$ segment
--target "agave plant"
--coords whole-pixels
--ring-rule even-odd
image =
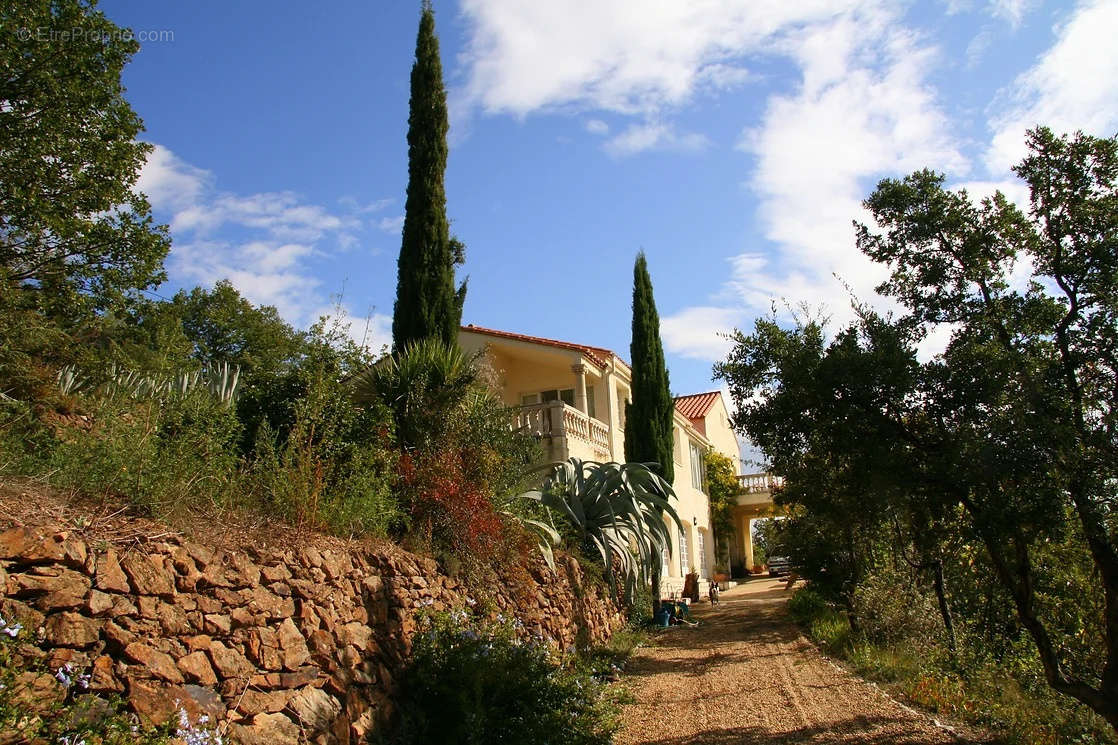
[[[565,518],[578,532],[582,540],[596,549],[606,567],[617,565],[624,583],[625,598],[631,602],[635,589],[649,580],[652,574],[660,571],[661,551],[666,548],[670,551],[670,533],[663,516],[669,516],[682,531],[682,525],[671,501],[676,497],[672,487],[653,470],[656,464],[583,461],[576,457],[548,466],[549,472],[541,490],[523,493],[520,497],[537,500],[551,511]],[[607,572],[611,587],[616,592],[614,572]],[[541,538],[545,533],[536,531]]]
[[[58,370],[56,377],[57,386],[62,394],[67,395],[80,393],[90,387],[90,380],[84,375],[73,365],[66,365]]]
[[[136,400],[147,399],[165,400],[185,397],[195,388],[203,386],[224,405],[229,406],[235,399],[240,373],[239,367],[224,362],[196,371],[180,372],[169,378],[162,378],[111,365],[104,390],[110,396],[122,395]]]

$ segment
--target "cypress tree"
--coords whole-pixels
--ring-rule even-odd
[[[674,481],[673,450],[673,423],[674,401],[670,392],[668,372],[665,363],[659,328],[659,320],[645,257],[642,251],[637,256],[634,271],[632,335],[630,350],[632,377],[632,401],[627,407],[625,430],[625,455],[628,462],[654,462],[659,464],[661,476],[669,483]]]
[[[400,352],[409,343],[430,337],[437,337],[452,345],[456,343],[465,292],[465,283],[455,290],[454,265],[464,262],[463,245],[449,235],[444,179],[448,150],[446,138],[448,127],[446,97],[433,11],[429,0],[423,3],[412,72],[408,138],[409,172],[401,250],[398,261],[398,281],[393,320],[393,347]]]
[[[632,402],[626,406],[625,437],[625,455],[628,462],[658,462],[661,476],[670,484],[674,481],[673,432],[674,401],[671,395],[659,328],[659,320],[645,257],[643,251],[637,255],[634,271],[632,334],[630,350],[632,378]],[[653,616],[660,611],[660,574],[659,557],[656,557],[651,571]]]

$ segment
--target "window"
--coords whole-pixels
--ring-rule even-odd
[[[703,448],[692,441],[690,446],[692,487],[705,492],[704,483],[704,466],[703,459],[704,453]]]
[[[704,531],[700,529],[697,535],[697,548],[699,572],[701,576],[707,576],[705,544]]]
[[[539,395],[543,403],[559,400],[568,405],[574,406],[574,389],[552,389],[543,391]]]
[[[667,546],[663,546],[661,552],[661,576],[667,576],[669,572],[670,555]]]
[[[594,388],[592,385],[586,387],[587,407],[587,413],[591,418],[596,418]]]
[[[689,572],[690,564],[686,533],[682,529],[679,533],[679,548],[680,558],[681,574],[685,575]]]

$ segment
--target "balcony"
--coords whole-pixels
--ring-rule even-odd
[[[553,459],[560,460],[573,456],[583,457],[585,453],[598,460],[612,460],[608,425],[560,401],[518,407],[513,410],[513,427],[541,439],[549,439],[555,452],[549,454]]]
[[[784,482],[783,477],[777,476],[767,473],[759,473],[755,474],[742,474],[738,478],[744,492],[748,494],[770,492],[777,488],[782,487]]]

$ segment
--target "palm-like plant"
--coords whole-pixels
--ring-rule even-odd
[[[550,471],[540,490],[527,492],[520,497],[537,500],[551,511],[564,517],[576,530],[584,543],[593,546],[601,557],[612,588],[616,591],[614,573],[609,570],[616,560],[624,586],[625,597],[630,602],[637,586],[646,583],[653,574],[660,572],[661,552],[666,548],[670,551],[670,532],[662,516],[669,516],[682,531],[682,525],[671,501],[676,497],[672,487],[653,470],[656,464],[582,461],[576,457],[548,466]],[[545,532],[536,530],[543,548]]]
[[[392,412],[395,421],[398,441],[406,448],[423,448],[438,440],[441,433],[440,424],[446,420],[448,413],[461,405],[479,376],[473,358],[462,351],[459,347],[432,337],[408,345],[402,352],[386,357],[352,378],[350,384],[355,402],[364,405],[379,401],[385,403]]]

